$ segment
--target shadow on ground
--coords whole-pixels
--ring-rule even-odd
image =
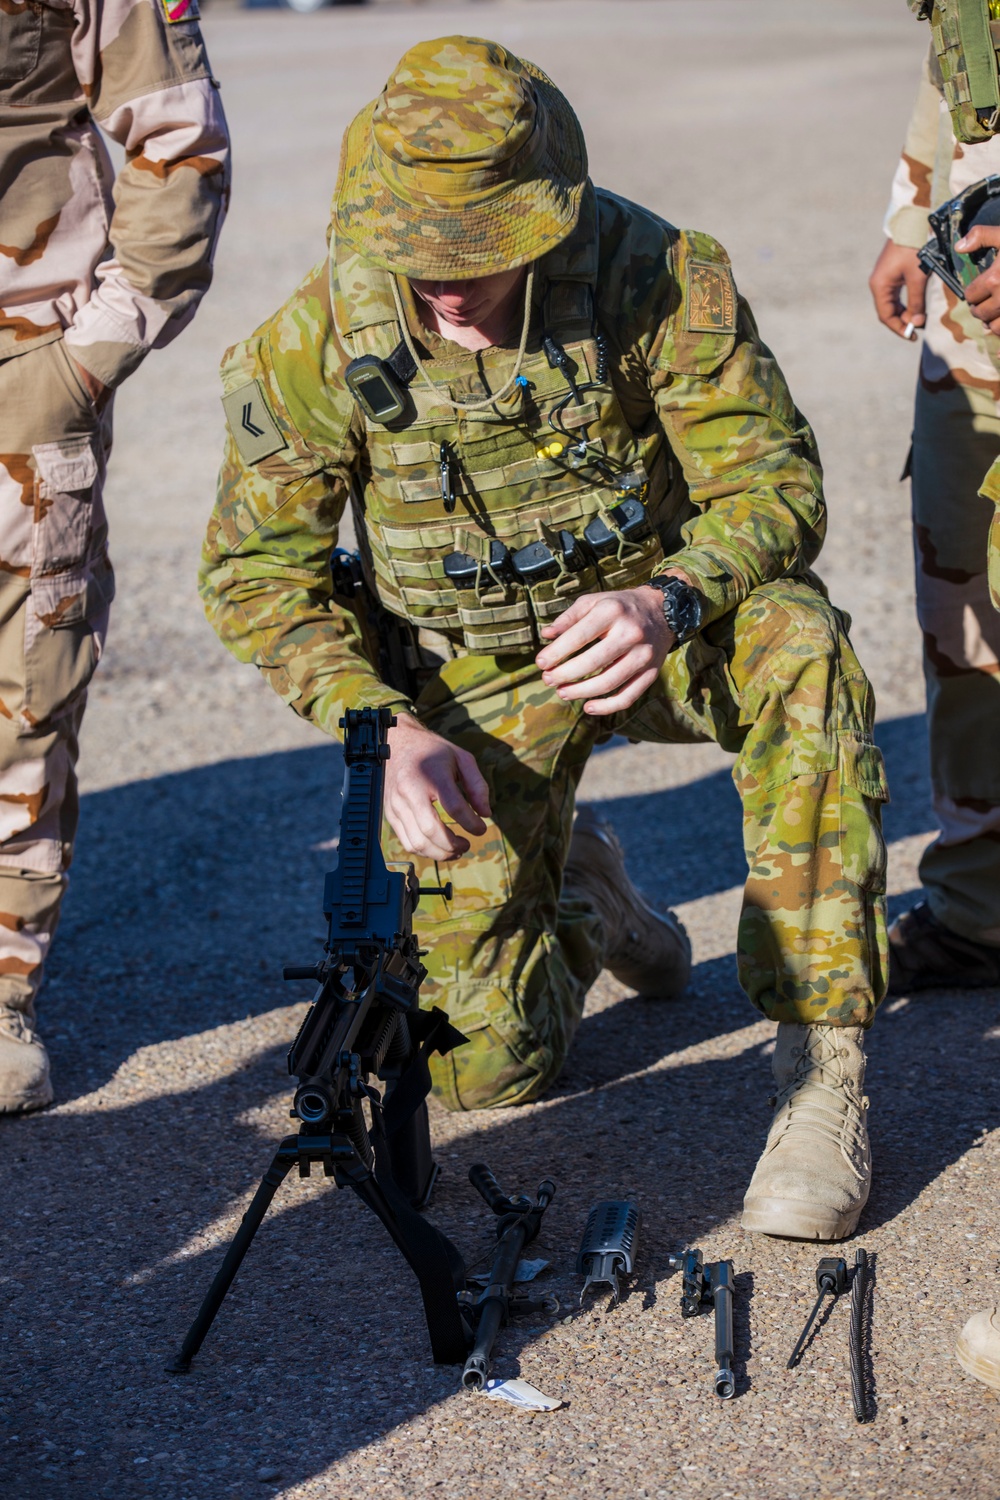
[[[0,1384],[4,1433],[0,1491],[39,1500],[161,1494],[171,1500],[209,1500],[285,1489],[430,1407],[457,1388],[457,1371],[431,1367],[416,1289],[380,1227],[348,1193],[288,1180],[191,1375],[179,1378],[163,1373],[222,1256],[218,1245],[199,1251],[196,1236],[256,1184],[288,1122],[282,1043],[201,1088],[182,1076],[165,1096],[103,1106],[84,1100],[138,1049],[288,1006],[289,1038],[301,1011],[279,978],[281,962],[308,960],[322,934],[319,896],[337,816],[338,752],[324,747],[205,768],[86,798],[80,861],[43,1008],[62,1099],[77,1097],[79,1111],[0,1123],[8,1168],[0,1209],[6,1227],[3,1290],[9,1339]],[[505,1184],[526,1190],[550,1173],[559,1184],[541,1247],[558,1269],[552,1284],[573,1307],[579,1282],[570,1274],[588,1205],[600,1196],[636,1196],[646,1219],[637,1294],[673,1300],[666,1256],[736,1215],[767,1125],[768,1062],[755,1017],[737,990],[731,958],[698,966],[689,999],[673,1006],[625,998],[585,1017],[566,1072],[549,1102],[537,1108],[475,1117],[443,1150],[444,1171],[432,1214],[472,1260],[489,1246],[489,1216],[465,1181],[469,1165],[484,1158]],[[998,996],[923,999],[885,1012],[872,1036],[870,1081],[878,1178],[862,1229],[887,1221],[1000,1120]],[[736,884],[742,874],[738,806],[725,776],[613,806],[631,863],[652,893],[661,860],[669,853],[687,899]],[[882,727],[897,790],[889,829],[895,838],[927,828],[919,736],[910,719]],[[521,1325],[504,1334],[497,1371],[515,1374],[518,1349],[539,1330]],[[738,1370],[745,1390],[750,1326],[741,1313]],[[698,1044],[723,1039],[725,1056],[706,1061]],[[966,1045],[944,1051],[940,1036],[959,1027]]]

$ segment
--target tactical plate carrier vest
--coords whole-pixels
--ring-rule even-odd
[[[944,94],[957,140],[967,145],[992,139],[1000,125],[1000,0],[908,0],[908,4],[918,17],[929,21]]]
[[[457,412],[441,402],[419,372],[409,386],[409,411],[386,428],[366,418],[366,462],[354,496],[358,535],[366,539],[374,585],[385,607],[414,624],[446,633],[472,653],[530,653],[540,645],[539,630],[581,593],[634,587],[647,580],[664,557],[664,539],[675,544],[685,490],[672,494],[669,451],[650,396],[648,420],[638,432],[628,426],[609,376],[607,350],[597,325],[598,242],[594,198],[588,195],[577,231],[540,265],[544,283],[542,329],[564,353],[580,398],[574,399],[565,370],[551,365],[537,331],[529,342],[519,384],[505,400],[479,410]],[[331,255],[332,293],[339,331],[355,355],[373,354],[385,361],[397,349],[402,335],[388,274],[354,255],[337,256]],[[490,568],[491,545],[498,540],[512,553],[531,542],[545,541],[559,560],[559,575],[530,585]],[[557,540],[563,531],[582,542],[584,529],[599,517],[614,537],[608,555],[598,557],[582,547],[574,570],[567,566]],[[612,513],[624,495],[641,494],[651,524],[642,539],[627,539]],[[486,393],[430,365],[438,390],[458,403],[479,401]],[[479,564],[468,586],[456,587],[444,570],[447,556],[462,552]],[[488,380],[498,390],[511,368],[512,350],[496,358],[488,351]]]

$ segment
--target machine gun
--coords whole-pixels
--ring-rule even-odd
[[[444,1054],[467,1040],[440,1009],[420,1010],[418,989],[426,974],[411,923],[421,894],[451,895],[451,887],[420,888],[412,868],[389,870],[380,848],[385,760],[389,758],[388,729],[396,722],[388,709],[350,710],[340,724],[345,731],[345,773],[338,864],[325,880],[324,911],[330,922],[323,958],[315,965],[285,967],[285,980],[314,980],[319,987],[288,1055],[288,1070],[297,1080],[292,1112],[300,1122],[299,1132],[282,1141],[249,1206],[170,1371],[186,1373],[209,1330],[275,1194],[293,1166],[306,1178],[315,1164],[340,1187],[350,1187],[379,1218],[418,1279],[435,1363],[462,1363],[474,1341],[477,1321],[490,1336],[475,1343],[485,1368],[499,1326],[517,1308],[515,1299],[503,1299],[502,1318],[494,1316],[495,1300],[474,1298],[466,1289],[464,1260],[455,1245],[422,1215],[438,1173],[431,1151],[426,1099],[431,1087],[429,1057],[435,1051]],[[516,1266],[502,1262],[500,1244],[488,1291],[503,1283],[509,1292]],[[477,1168],[479,1191],[491,1202],[485,1179],[497,1188],[486,1168]],[[536,1231],[544,1206],[540,1189],[538,1208],[526,1216]],[[548,1181],[546,1203],[555,1189]]]

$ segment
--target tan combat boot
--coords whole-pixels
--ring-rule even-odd
[[[742,1222],[745,1229],[785,1238],[832,1241],[852,1234],[869,1193],[871,1174],[870,1154],[865,1116],[868,1102],[862,1095],[864,1074],[863,1027],[779,1023],[772,1069],[779,1090],[773,1101],[775,1112],[767,1142],[746,1194]]]
[[[691,965],[691,945],[684,927],[672,912],[660,913],[647,906],[628,878],[622,851],[611,826],[587,805],[577,812],[564,875],[564,889],[567,895],[579,894],[596,909],[604,925],[606,940],[604,963],[617,980],[641,994],[666,998],[678,998],[689,980]]]
[[[957,1341],[956,1354],[958,1361],[967,1372],[993,1389],[1000,1392],[1000,1303],[995,1303],[992,1307],[974,1314],[965,1325]]]
[[[52,1102],[53,1094],[49,1072],[49,1062],[46,1050],[33,1026],[33,1016],[6,1005],[0,1005],[0,1113],[12,1114],[26,1112],[44,1107]]]

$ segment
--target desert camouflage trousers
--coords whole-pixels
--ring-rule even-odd
[[[101,655],[114,579],[107,558],[102,488],[111,435],[110,405],[98,416],[60,340],[0,362],[0,1003],[31,1011],[58,916],[77,824],[78,806],[75,769],[86,690]]]
[[[759,588],[736,611],[669,656],[657,684],[625,716],[595,721],[548,689],[530,660],[471,655],[444,662],[416,701],[426,726],[475,754],[489,787],[494,818],[466,856],[446,865],[414,860],[422,885],[453,882],[453,898],[425,897],[415,919],[429,971],[423,1002],[441,1005],[470,1041],[431,1065],[436,1094],[452,1110],[522,1103],[537,1097],[559,1074],[581,1016],[586,992],[604,964],[606,942],[600,918],[583,899],[560,899],[577,785],[594,743],[611,728],[634,739],[669,743],[714,740],[737,756],[733,775],[742,799],[748,876],[738,936],[738,977],[754,1005],[773,1020],[869,1025],[885,990],[885,858],[880,812],[886,793],[882,756],[872,743],[873,697],[837,611],[806,581],[785,580]],[[410,859],[386,828],[386,858]]]
[[[991,604],[988,571],[989,537],[995,506],[977,493],[992,463],[1000,456],[1000,374],[975,334],[982,329],[933,278],[928,289],[929,324],[915,406],[912,460],[912,489],[917,609],[923,640],[934,810],[941,830],[922,858],[919,874],[933,912],[946,926],[976,940],[1000,945],[1000,616]]]

